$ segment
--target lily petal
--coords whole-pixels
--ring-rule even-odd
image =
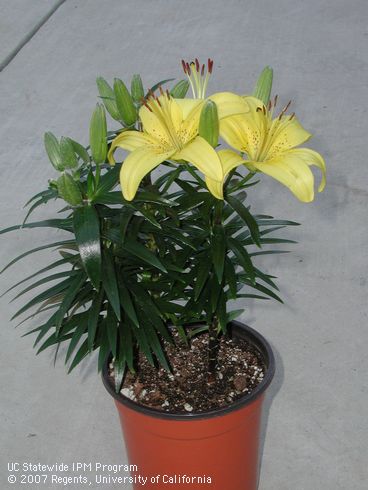
[[[117,147],[130,151],[132,151],[140,147],[150,145],[158,145],[158,141],[146,134],[141,132],[135,131],[122,131],[112,142],[108,154],[108,159],[110,164],[114,164],[115,160],[113,156],[114,152]]]
[[[273,134],[272,139],[272,143],[269,147],[267,153],[269,158],[273,158],[282,152],[289,150],[306,142],[312,135],[304,129],[295,116],[292,120],[290,116],[285,116],[281,119],[275,119],[272,123],[270,130],[270,134]]]
[[[174,99],[175,103],[180,107],[182,111],[182,115],[184,120],[191,116],[198,110],[203,106],[204,100],[200,99],[193,99],[185,98],[183,99]]]
[[[217,104],[218,114],[220,120],[227,117],[236,115],[240,114],[244,114],[249,112],[249,106],[246,100],[242,97],[236,94],[229,92],[222,92],[218,93],[215,93],[208,98]]]
[[[229,149],[219,150],[218,153],[221,162],[224,176],[224,180],[225,179],[228,173],[232,170],[240,165],[245,164],[246,162],[239,154]]]
[[[256,169],[274,178],[290,189],[290,190],[301,202],[311,202],[314,198],[314,177],[308,165],[302,159],[292,155],[284,154],[266,162],[258,162],[254,161],[250,162]]]
[[[153,112],[143,105],[139,111],[139,116],[141,120],[143,126],[144,132],[148,134],[161,142],[159,143],[164,146],[171,146],[172,143],[169,135],[167,126],[163,118],[159,116],[156,112]]]
[[[222,181],[223,177],[222,165],[217,153],[207,141],[198,135],[194,140],[187,144],[183,149],[176,153],[173,157],[174,160],[184,160],[191,163],[195,166],[205,175],[215,180]]]
[[[206,183],[209,190],[213,195],[219,199],[223,199],[223,186],[226,178],[229,172],[238,166],[242,164],[246,163],[239,154],[231,150],[225,149],[219,151],[218,154],[222,165],[223,173],[223,178],[221,182],[218,181],[206,176]]]
[[[218,199],[223,200],[223,181],[218,181],[210,178],[206,176],[205,179],[207,187],[211,194],[217,198]]]
[[[229,117],[220,121],[220,135],[228,144],[239,151],[246,152],[250,158],[255,158],[257,154],[260,145],[262,141],[261,132],[258,126],[256,118],[248,117],[245,115],[239,115],[237,116]]]
[[[120,172],[120,181],[123,193],[125,199],[129,201],[133,200],[142,179],[146,175],[161,163],[172,156],[173,151],[163,152],[160,148],[151,146],[143,146],[138,148],[129,154],[122,165]]]
[[[318,192],[322,192],[324,190],[326,183],[326,167],[325,162],[322,156],[317,152],[311,149],[307,148],[297,148],[299,149],[289,150],[289,154],[295,155],[297,157],[302,159],[307,165],[312,166],[317,166],[322,171],[322,176],[320,184],[318,188]]]

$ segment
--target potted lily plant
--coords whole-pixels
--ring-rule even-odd
[[[310,167],[316,166],[323,172],[319,192],[325,187],[325,161],[316,151],[299,147],[312,136],[300,124],[294,113],[288,114],[289,104],[278,110],[277,96],[271,98],[272,68],[265,68],[250,96],[224,92],[207,95],[207,85],[213,69],[212,59],[205,66],[196,61],[182,64],[186,78],[169,88],[171,80],[165,80],[145,91],[140,75],[133,75],[130,91],[120,78],[111,85],[101,77],[96,80],[100,98],[91,118],[89,146],[85,147],[69,137],[56,138],[52,133],[45,133],[45,146],[49,158],[58,175],[45,190],[33,197],[24,224],[1,231],[39,227],[50,227],[65,231],[65,239],[37,247],[12,260],[3,270],[31,253],[50,248],[57,249],[58,259],[8,289],[14,290],[27,281],[38,278],[18,293],[16,297],[41,286],[47,285],[13,315],[14,319],[36,307],[30,317],[33,326],[25,335],[36,334],[37,353],[54,346],[56,356],[63,350],[70,373],[88,354],[98,351],[98,366],[107,389],[114,398],[119,413],[130,462],[139,468],[129,478],[135,489],[140,487],[144,478],[147,488],[210,486],[215,489],[256,490],[258,483],[258,449],[262,400],[274,374],[275,365],[271,347],[259,333],[234,319],[244,311],[230,307],[239,299],[280,299],[273,277],[259,268],[262,255],[283,252],[272,245],[292,242],[273,233],[298,223],[253,213],[247,201],[246,189],[259,184],[260,172],[280,181],[303,203],[314,199],[314,179]],[[62,217],[32,222],[27,219],[37,207],[55,199],[62,200]],[[42,324],[35,323],[38,314],[50,311],[50,317]],[[107,131],[107,113],[118,127]]]

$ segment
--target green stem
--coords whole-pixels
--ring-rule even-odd
[[[208,382],[212,384],[215,380],[215,377],[218,364],[219,341],[218,332],[219,334],[218,304],[213,314],[211,321],[208,327],[209,327],[208,358]],[[213,220],[212,227],[222,225],[223,217],[223,209],[224,205],[223,201],[217,200],[214,206]]]
[[[218,361],[219,342],[218,333],[218,320],[216,315],[214,315],[208,329],[209,336],[208,349],[208,382],[211,383],[215,381],[215,374],[217,369]]]

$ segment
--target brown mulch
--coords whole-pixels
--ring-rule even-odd
[[[179,345],[179,349],[174,345],[164,342],[165,351],[172,370],[171,374],[161,367],[158,369],[150,365],[144,355],[140,354],[136,375],[129,372],[125,377],[121,392],[125,396],[143,405],[160,410],[173,413],[197,413],[227,406],[246,394],[250,394],[262,380],[266,370],[261,354],[253,345],[242,339],[236,339],[232,340],[226,337],[220,338],[219,361],[215,376],[210,382],[207,374],[208,334],[202,334],[192,339],[189,348],[182,344],[178,336],[174,334],[175,343]],[[109,375],[113,375],[111,364]]]

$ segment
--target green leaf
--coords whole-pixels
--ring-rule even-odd
[[[213,236],[211,245],[212,257],[214,268],[218,281],[221,284],[223,276],[227,245],[226,240],[226,236],[223,227],[220,225],[214,225]]]
[[[138,343],[139,349],[143,352],[151,366],[154,366],[154,362],[150,347],[145,333],[144,329],[135,327],[132,325],[133,332],[135,337],[136,338]]]
[[[147,263],[166,273],[167,271],[163,264],[161,262],[156,256],[155,254],[148,250],[145,246],[140,243],[127,238],[123,245],[123,249],[142,260]]]
[[[102,282],[104,288],[108,299],[115,313],[118,320],[121,320],[120,308],[119,291],[117,282],[115,269],[114,258],[110,251],[106,249],[103,253]]]
[[[69,374],[89,353],[87,339],[82,343],[82,344],[72,362],[69,368],[68,373]]]
[[[163,197],[159,194],[156,194],[152,192],[147,191],[139,190],[136,195],[134,199],[134,202],[154,203],[164,205],[169,207],[173,207],[178,205],[179,204],[174,201]]]
[[[121,191],[111,191],[113,192],[108,192],[100,193],[96,194],[93,198],[93,202],[101,204],[109,205],[118,204],[127,204],[127,201],[124,200],[123,196]]]
[[[225,263],[225,275],[226,283],[227,283],[229,287],[230,297],[235,300],[237,293],[237,281],[235,269],[233,264],[231,260],[227,257],[226,256]]]
[[[72,333],[64,335],[61,337],[57,337],[56,333],[54,331],[48,338],[41,346],[37,351],[37,355],[39,354],[47,348],[53,345],[62,343],[72,338],[73,334]]]
[[[256,215],[255,218],[258,224],[258,226],[300,226],[300,223],[299,223],[292,221],[286,220],[268,219],[258,219]]]
[[[82,262],[89,278],[97,290],[99,289],[101,276],[101,256],[100,233],[100,227],[98,215],[94,207],[89,205],[75,209],[73,217],[73,225],[77,243]]]
[[[127,315],[136,327],[139,328],[139,323],[135,309],[129,291],[125,285],[122,279],[120,281],[119,279],[119,284],[120,300],[121,306]]]
[[[121,389],[125,372],[126,370],[126,364],[125,360],[114,359],[113,366],[114,364],[114,372],[115,392],[119,393]]]
[[[86,164],[90,162],[90,158],[88,153],[87,151],[81,144],[74,140],[70,138],[69,137],[69,141],[71,142],[74,151],[83,162],[86,163]]]
[[[74,278],[70,284],[64,296],[58,309],[55,314],[55,324],[58,329],[61,325],[64,317],[71,306],[75,297],[79,292],[82,286],[85,281],[85,276],[83,272],[82,272]]]
[[[71,227],[71,223],[69,219],[50,219],[46,220],[18,225],[16,225],[0,230],[0,235],[3,234],[20,229],[48,227],[61,229],[67,231],[72,231]]]
[[[108,305],[107,312],[106,320],[105,322],[110,348],[114,357],[116,357],[117,353],[117,336],[118,332],[117,327],[117,320],[113,310],[112,311],[111,305]]]
[[[68,362],[71,356],[78,344],[83,334],[84,335],[87,331],[88,327],[87,323],[87,319],[84,320],[86,321],[81,321],[75,330],[70,341],[66,355],[65,362],[66,363]],[[60,338],[59,336],[56,338]]]
[[[236,310],[235,310],[228,312],[227,317],[227,321],[228,323],[240,316],[244,311],[244,309],[238,309]]]
[[[94,196],[93,201],[97,197],[103,195],[109,191],[116,186],[119,182],[119,176],[121,165],[116,163],[114,166],[109,168],[106,173],[102,176],[100,178],[99,184]]]
[[[96,292],[92,301],[91,306],[88,313],[88,347],[91,352],[94,344],[97,326],[98,325],[99,317],[104,295],[104,291],[101,287],[100,291]]]
[[[6,290],[0,297],[2,297],[6,294],[20,285],[36,276],[41,274],[66,263],[69,262],[69,259],[63,259],[57,261],[38,271],[28,276],[15,284]]]
[[[49,244],[43,245],[35,248],[23,253],[12,260],[0,271],[0,275],[2,273],[14,264],[23,258],[33,253],[50,248],[66,245],[67,245],[75,242],[73,242],[69,240],[63,240],[65,241],[60,241]],[[28,277],[31,278],[32,276]]]
[[[153,93],[161,86],[167,83],[176,80],[173,78],[169,78],[171,79],[166,79],[159,82],[152,86],[147,92],[146,97],[151,93]]]
[[[220,295],[222,291],[222,287],[221,286],[218,282],[215,276],[212,276],[210,280],[210,290],[209,292],[210,296],[210,300],[211,312],[214,313],[216,312],[219,304]]]
[[[100,327],[102,328],[98,329],[102,332],[102,338],[99,339],[99,344],[98,365],[98,369],[99,373],[101,371],[105,361],[110,351],[109,339],[108,338],[106,328],[106,319],[105,319],[101,322]]]
[[[34,210],[40,206],[40,205],[45,204],[51,200],[51,199],[55,199],[59,196],[58,195],[55,189],[49,189],[46,191],[41,192],[39,196],[37,197],[40,197],[30,208],[27,213],[25,217],[22,225],[24,225],[31,214]],[[25,208],[29,204],[35,199],[31,198],[25,206]]]
[[[257,283],[251,283],[247,277],[241,274],[238,276],[240,281],[261,292],[275,299],[281,303],[283,303],[282,299],[270,289],[256,282]]]
[[[134,359],[133,350],[133,340],[129,322],[119,323],[119,351],[117,354],[117,358],[122,357],[120,358],[125,358],[126,363],[128,366],[130,371],[134,373],[133,357]]]
[[[153,327],[149,323],[145,323],[145,327],[144,331],[147,336],[147,339],[152,349],[158,360],[165,370],[170,372],[170,368],[157,335]]]
[[[72,278],[69,278],[40,293],[34,297],[12,316],[11,321],[33,306],[58,294],[64,291],[70,287],[72,282]]]
[[[242,267],[252,283],[255,283],[255,271],[252,263],[248,253],[244,247],[234,238],[228,237],[227,241],[230,248],[233,252],[238,260],[239,263]]]
[[[38,287],[43,284],[49,282],[65,277],[70,277],[79,273],[76,271],[66,271],[58,273],[46,277],[39,280],[34,283],[33,283],[23,290],[16,295],[11,301],[11,302],[17,299],[24,294],[33,289]]]
[[[255,244],[259,247],[261,246],[259,230],[257,222],[246,207],[237,199],[229,195],[226,199],[229,204],[234,210],[242,219],[248,227],[252,238]]]

